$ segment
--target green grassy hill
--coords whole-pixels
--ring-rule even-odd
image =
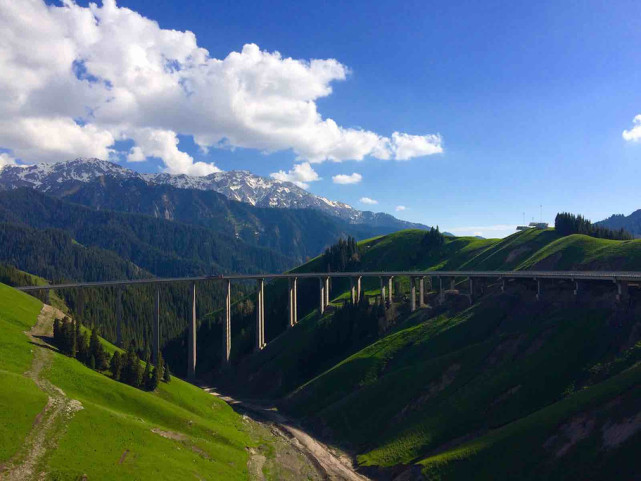
[[[248,479],[249,451],[260,452],[268,458],[264,465],[269,479],[292,479],[292,472],[280,471],[274,460],[276,441],[271,434],[236,414],[226,403],[196,387],[175,378],[169,383],[162,383],[156,392],[146,392],[115,381],[58,352],[46,343],[52,320],[58,311],[45,306],[37,299],[0,284],[0,381],[0,478],[35,479],[43,471],[48,479],[111,479],[231,479]],[[105,342],[108,352],[117,348]]]
[[[339,351],[321,342],[330,325],[340,338],[336,320],[342,300],[346,298],[347,283],[334,282],[332,293],[334,307],[321,318],[312,306],[297,327],[276,337],[263,352],[239,363],[231,375],[243,380],[243,385],[229,385],[245,396],[279,399],[281,408],[300,419],[320,435],[357,455],[360,467],[376,476],[392,476],[409,466],[429,479],[636,479],[641,473],[633,454],[641,450],[641,307],[635,290],[629,306],[616,306],[613,287],[589,287],[589,296],[577,304],[568,285],[558,284],[558,290],[548,289],[542,302],[536,302],[532,285],[517,282],[502,294],[497,286],[487,286],[486,293],[471,307],[463,295],[452,294],[443,306],[431,295],[430,307],[411,314],[402,299],[408,288],[406,279],[396,281],[396,304],[379,322],[379,338],[366,338]],[[561,237],[554,230],[530,230],[500,240],[468,238],[449,238],[441,248],[423,249],[423,232],[407,231],[360,242],[362,270],[398,270],[471,269],[475,270],[552,269],[640,269],[641,241],[609,241],[576,235]],[[300,272],[324,271],[322,257],[298,268]],[[371,296],[378,294],[377,279],[365,286]]]

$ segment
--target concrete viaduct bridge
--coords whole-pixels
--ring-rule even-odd
[[[406,277],[410,279],[410,307],[412,311],[424,306],[425,292],[425,279],[429,277],[433,287],[437,287],[440,297],[444,295],[443,281],[449,281],[452,290],[457,279],[468,279],[469,293],[474,298],[477,283],[487,279],[500,282],[503,291],[507,281],[521,279],[536,282],[537,300],[543,296],[543,284],[547,281],[564,281],[574,283],[574,295],[578,296],[584,282],[603,282],[616,286],[616,299],[621,302],[628,298],[628,288],[630,284],[641,284],[641,272],[569,271],[388,271],[380,272],[287,273],[281,274],[232,275],[174,278],[158,278],[116,281],[68,283],[53,285],[29,286],[15,288],[24,292],[44,291],[48,297],[50,290],[148,285],[156,285],[154,318],[152,340],[152,362],[158,360],[160,341],[160,286],[164,284],[190,283],[191,301],[191,314],[189,322],[188,363],[188,378],[194,379],[196,364],[196,287],[198,283],[216,281],[225,283],[226,294],[223,351],[223,363],[229,363],[231,348],[231,282],[236,281],[256,280],[257,284],[256,305],[256,351],[265,348],[265,280],[288,279],[288,304],[289,328],[298,324],[297,287],[299,279],[319,279],[319,312],[324,313],[330,301],[330,278],[348,278],[350,282],[351,300],[355,302],[363,296],[362,283],[363,278],[379,278],[381,298],[392,302],[393,277]],[[120,326],[122,316],[120,311],[118,321]]]

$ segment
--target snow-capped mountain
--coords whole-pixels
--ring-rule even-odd
[[[230,199],[250,204],[257,207],[292,208],[306,208],[315,209],[340,218],[352,224],[384,225],[400,229],[407,228],[426,228],[426,226],[400,220],[388,214],[357,210],[347,204],[330,200],[313,194],[291,183],[258,176],[246,171],[217,172],[204,177],[196,177],[163,173],[155,174],[141,174],[112,162],[93,158],[87,159],[80,158],[74,160],[25,166],[6,166],[0,170],[0,189],[8,190],[23,187],[30,187],[42,192],[57,196],[73,190],[81,183],[88,183],[104,177],[110,177],[118,179],[139,179],[151,185],[169,185],[176,188],[218,192]]]

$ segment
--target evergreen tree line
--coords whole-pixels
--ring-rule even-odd
[[[432,227],[426,233],[423,238],[421,243],[424,248],[428,249],[440,247],[444,244],[445,238],[440,232],[438,225],[436,228]]]
[[[580,215],[576,215],[566,212],[557,214],[555,221],[555,230],[560,234],[564,236],[575,234],[581,234],[599,238],[615,240],[630,240],[634,237],[628,232],[622,228],[618,230],[613,230],[599,225],[591,224],[593,223]]]
[[[169,368],[160,356],[156,366],[152,366],[147,355],[144,370],[139,356],[131,345],[123,355],[118,350],[110,357],[100,341],[97,327],[92,328],[90,336],[88,336],[86,330],[82,329],[80,322],[65,317],[62,321],[56,318],[54,322],[53,331],[54,343],[63,354],[76,359],[92,369],[101,372],[109,370],[113,379],[135,387],[151,391],[155,390],[158,386],[160,378],[169,383],[171,376]]]
[[[357,243],[354,237],[348,236],[348,239],[339,239],[338,242],[326,249],[323,255],[323,265],[326,266],[329,272],[340,272],[356,270],[360,265],[360,257]]]

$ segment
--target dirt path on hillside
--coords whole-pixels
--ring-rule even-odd
[[[262,422],[266,422],[279,431],[286,437],[294,448],[306,456],[315,467],[322,479],[334,481],[366,481],[370,479],[354,471],[351,460],[347,456],[335,454],[326,446],[305,432],[290,419],[276,411],[253,403],[238,400],[219,394],[212,388],[204,388],[206,392],[216,396],[228,403],[237,410],[243,411]]]
[[[60,318],[64,315],[52,306],[44,305],[38,318],[36,325],[29,331],[25,332],[34,348],[34,355],[31,368],[25,375],[31,378],[42,391],[48,395],[48,401],[43,410],[36,417],[32,428],[27,436],[23,445],[5,469],[0,475],[0,479],[10,481],[19,481],[37,479],[45,479],[46,475],[43,469],[46,455],[54,450],[59,439],[73,415],[82,408],[82,404],[76,400],[69,399],[62,390],[54,385],[42,376],[42,372],[51,365],[53,358],[53,348],[48,342],[53,334],[53,321],[56,317]]]

